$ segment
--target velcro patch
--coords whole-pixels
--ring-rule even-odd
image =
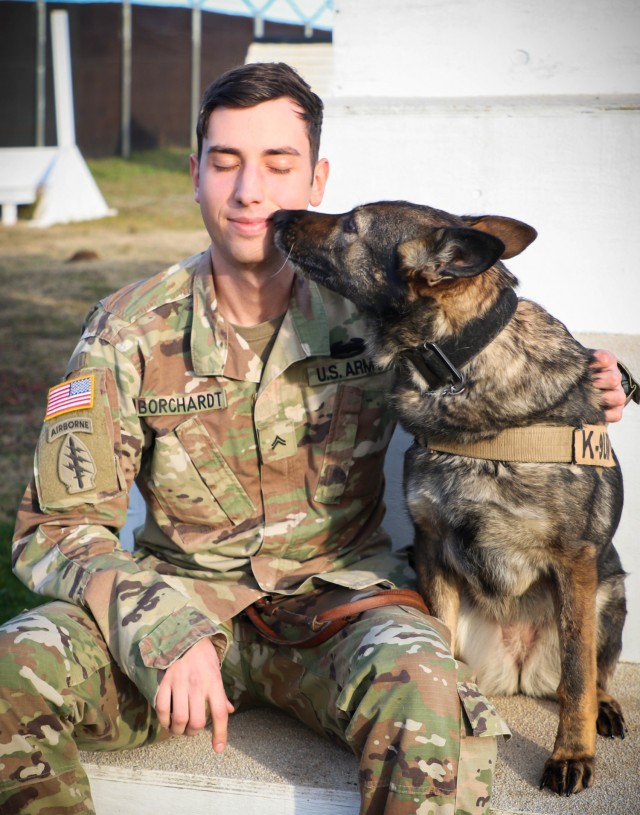
[[[67,433],[59,450],[58,459],[58,477],[65,486],[69,495],[94,489],[97,470],[96,463],[88,447],[73,433]]]
[[[313,387],[336,381],[359,378],[384,373],[384,369],[380,368],[368,357],[363,356],[354,359],[338,360],[325,365],[316,365],[308,368],[307,372],[309,385]]]
[[[94,398],[94,376],[90,374],[85,376],[65,381],[49,390],[45,415],[45,422],[59,415],[78,410],[92,407]]]
[[[603,425],[586,425],[580,428],[576,428],[574,432],[573,443],[574,460],[576,464],[606,467],[614,467],[616,463],[608,433]]]
[[[113,424],[117,414],[116,400],[109,397],[109,388],[113,386],[110,371],[97,371],[67,382],[90,382],[91,399],[90,406],[75,406],[70,409],[78,413],[52,422],[53,413],[43,426],[36,453],[36,479],[39,499],[42,511],[59,511],[83,503],[95,503],[114,494],[119,488],[114,448],[116,429]],[[81,390],[88,394],[85,384]]]
[[[134,400],[138,417],[153,416],[187,415],[211,410],[227,408],[227,404],[225,391],[221,389],[205,393],[189,394],[182,394],[167,396],[139,397]]]
[[[93,433],[93,424],[91,418],[79,417],[75,417],[72,419],[68,419],[59,421],[47,427],[47,440],[50,442],[54,441],[61,433]]]

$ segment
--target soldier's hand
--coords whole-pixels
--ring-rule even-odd
[[[592,365],[592,381],[594,386],[601,391],[600,402],[605,411],[605,418],[607,422],[617,422],[622,418],[626,397],[621,384],[621,373],[617,366],[617,360],[614,354],[605,350],[598,350],[594,352],[595,361]]]
[[[235,710],[227,698],[223,685],[217,652],[210,640],[205,638],[200,640],[187,651],[166,670],[160,684],[156,699],[156,710],[161,724],[176,735],[194,735],[205,727],[207,720],[207,710],[211,715],[213,734],[213,750],[221,753],[226,746],[228,716]]]

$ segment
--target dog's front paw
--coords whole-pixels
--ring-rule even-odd
[[[579,792],[593,785],[594,777],[594,757],[589,757],[566,759],[562,760],[551,757],[547,760],[540,783],[540,789],[548,788],[559,795],[567,796]]]
[[[625,738],[625,723],[621,707],[615,699],[610,697],[606,699],[599,700],[597,723],[597,731],[599,735],[611,738]]]

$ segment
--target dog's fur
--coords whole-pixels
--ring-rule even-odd
[[[622,483],[619,467],[492,461],[432,451],[417,441],[408,452],[404,470],[407,502],[415,528],[414,558],[420,589],[433,613],[450,627],[455,653],[473,666],[485,693],[556,695],[561,706],[555,747],[543,770],[541,785],[565,795],[592,785],[596,734],[624,737],[624,721],[619,704],[605,691],[620,654],[625,613],[624,574],[612,540],[622,509]],[[366,316],[370,330],[367,343],[379,366],[394,366],[396,374],[392,400],[401,424],[419,440],[434,437],[468,443],[491,438],[504,429],[542,423],[576,427],[603,422],[603,411],[591,382],[591,352],[580,345],[559,322],[536,303],[520,298],[515,314],[501,332],[463,368],[467,384],[462,394],[430,389],[416,367],[408,363],[402,353],[427,341],[443,342],[490,309],[502,291],[518,283],[500,260],[520,253],[536,236],[535,230],[519,221],[495,216],[463,217],[404,202],[379,202],[336,216],[303,211],[280,211],[274,218],[276,243],[300,273],[351,299]]]

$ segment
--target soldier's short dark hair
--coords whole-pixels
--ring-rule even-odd
[[[203,139],[206,133],[210,115],[216,107],[232,107],[241,108],[252,107],[260,103],[284,97],[291,97],[301,110],[300,114],[306,125],[310,146],[312,169],[316,165],[319,152],[323,113],[323,103],[319,97],[292,67],[284,63],[249,63],[227,71],[210,84],[204,93],[197,124],[198,159],[201,157]]]

